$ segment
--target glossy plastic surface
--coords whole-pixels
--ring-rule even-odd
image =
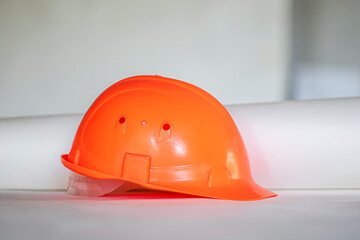
[[[255,200],[277,195],[261,187],[254,182],[251,176],[249,164],[244,144],[237,128],[231,117],[226,110],[216,99],[206,92],[195,86],[184,82],[158,76],[137,76],[120,81],[107,89],[97,98],[85,115],[79,127],[69,155],[62,155],[62,161],[65,166],[73,171],[89,177],[101,179],[118,179],[128,181],[152,189],[164,190],[222,199],[241,200]]]

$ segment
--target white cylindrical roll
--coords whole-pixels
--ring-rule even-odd
[[[237,125],[245,143],[248,152],[254,179],[262,186],[272,188],[360,188],[360,98],[350,98],[346,99],[333,99],[309,101],[293,101],[263,104],[241,105],[228,106],[227,108]]]
[[[306,101],[294,101],[274,103],[226,106],[238,126],[248,151],[252,172],[255,180],[261,185],[268,188],[360,188],[360,97],[350,99],[341,99]],[[69,151],[77,128],[82,118],[82,114],[75,115],[10,119],[0,119],[0,189],[66,189],[69,173],[60,161],[60,155]]]
[[[67,153],[70,149],[76,131],[83,115],[76,115],[52,116],[6,119],[0,119],[0,189],[64,189],[67,187],[69,171],[63,167],[60,161],[60,154]]]

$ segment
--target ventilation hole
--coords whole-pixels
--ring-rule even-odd
[[[170,130],[170,124],[166,123],[164,124],[163,124],[162,128],[164,128],[162,129],[166,131]]]
[[[124,124],[126,120],[126,118],[125,117],[121,117],[119,120],[120,125],[121,124]]]

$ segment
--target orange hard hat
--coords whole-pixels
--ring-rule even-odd
[[[196,86],[177,80],[156,76],[136,76],[117,82],[104,91],[95,101],[84,116],[76,134],[70,153],[61,156],[62,163],[69,169],[79,174],[96,179],[116,179],[134,183],[146,188],[176,192],[214,198],[234,200],[255,200],[275,196],[276,194],[257,185],[251,177],[249,162],[244,144],[236,125],[227,111],[213,96]]]

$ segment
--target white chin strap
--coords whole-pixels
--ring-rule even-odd
[[[115,191],[117,193],[123,193],[130,190],[135,189],[143,189],[139,186],[122,180],[110,179],[99,179],[91,178],[71,171],[69,178],[68,186],[67,190],[69,194],[73,195],[82,196],[93,196],[91,197],[101,196]]]

